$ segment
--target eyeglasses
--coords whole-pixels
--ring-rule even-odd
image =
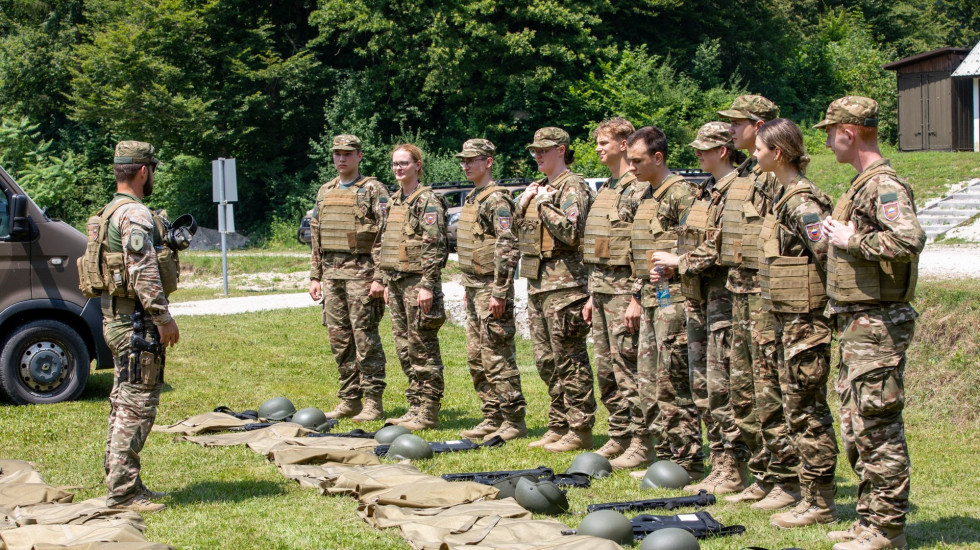
[[[464,167],[472,163],[485,160],[490,157],[484,156],[480,156],[478,157],[464,158],[459,161],[459,166]]]
[[[545,148],[533,148],[529,150],[530,155],[533,157],[541,155],[542,156],[557,148],[555,147],[547,147]]]
[[[391,168],[405,168],[410,166],[414,164],[414,162],[404,161],[401,161],[397,162],[392,162],[391,166],[393,167]]]

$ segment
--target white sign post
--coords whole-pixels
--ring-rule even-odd
[[[237,203],[237,184],[235,159],[218,158],[212,162],[213,174],[213,201],[218,203],[218,221],[221,240],[223,283],[224,294],[228,296],[227,246],[226,241],[226,234],[235,231],[232,201]]]

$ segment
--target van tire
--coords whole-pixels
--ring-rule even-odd
[[[78,398],[83,391],[89,378],[90,359],[87,347],[81,336],[70,326],[61,322],[46,319],[29,322],[12,333],[0,351],[0,390],[13,404],[42,404],[55,403]],[[38,379],[33,373],[45,375],[40,369],[49,370],[54,364],[53,380]]]

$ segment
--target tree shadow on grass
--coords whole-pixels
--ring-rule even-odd
[[[280,482],[268,481],[232,481],[224,482],[216,481],[194,483],[174,492],[170,493],[170,497],[175,504],[187,504],[205,502],[240,502],[250,500],[257,497],[275,496],[285,494],[285,490]]]
[[[918,521],[910,523],[907,527],[906,534],[910,547],[936,546],[942,544],[976,543],[980,538],[980,518],[958,515],[927,521]]]

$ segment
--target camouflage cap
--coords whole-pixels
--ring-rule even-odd
[[[465,142],[462,147],[462,151],[454,155],[458,158],[472,158],[484,156],[489,157],[493,157],[495,153],[495,147],[493,143],[486,139],[470,139]]]
[[[116,145],[114,157],[114,164],[151,164],[156,165],[160,163],[155,157],[155,148],[149,143],[138,141],[121,141]]]
[[[736,98],[733,102],[731,109],[727,110],[718,111],[718,114],[729,119],[746,119],[758,121],[768,121],[778,117],[778,108],[771,100],[759,95],[743,95]]]
[[[560,145],[570,145],[570,138],[568,132],[556,127],[545,127],[536,131],[534,135],[534,139],[532,143],[526,146],[527,149],[553,147]]]
[[[825,119],[815,125],[814,128],[821,128],[835,124],[849,124],[861,126],[875,127],[879,124],[878,114],[879,116],[878,104],[875,100],[860,96],[845,96],[832,102],[827,110]]]
[[[702,126],[699,130],[696,139],[689,144],[690,147],[703,151],[712,149],[723,146],[727,144],[732,144],[732,136],[731,136],[728,123],[717,121],[713,121]]]
[[[332,150],[357,151],[361,151],[362,145],[361,141],[357,136],[350,134],[342,134],[334,137],[332,144]]]

